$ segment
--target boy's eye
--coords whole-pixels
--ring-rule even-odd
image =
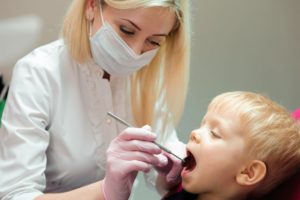
[[[217,138],[221,138],[217,133],[211,130],[210,133],[211,133],[213,137]]]
[[[130,35],[134,35],[135,32],[129,29],[124,26],[120,26],[120,31],[124,33],[125,34]]]

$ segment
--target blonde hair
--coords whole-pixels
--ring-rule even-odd
[[[253,192],[254,195],[261,196],[269,191],[293,173],[299,168],[300,160],[300,125],[291,115],[286,109],[263,95],[250,92],[228,92],[220,95],[214,98],[208,109],[220,109],[223,111],[231,111],[237,114],[240,119],[246,138],[246,149],[251,157],[252,158],[262,160],[267,165],[267,174],[265,178]]]
[[[172,116],[172,122],[176,125],[179,120],[183,110],[187,92],[189,74],[190,50],[190,37],[189,0],[101,0],[108,5],[118,9],[124,9],[144,7],[162,6],[170,9],[174,11],[177,17],[177,22],[158,52],[156,56],[148,66],[143,68],[132,75],[130,87],[131,95],[131,106],[136,125],[141,126],[145,124],[153,125],[158,117],[162,117],[165,125],[169,116]],[[85,16],[86,0],[74,0],[65,18],[62,32],[64,40],[69,49],[71,55],[77,62],[82,63],[87,62],[91,57],[88,28],[88,22]],[[166,108],[165,112],[158,114],[156,108],[157,102],[160,102],[160,106]]]

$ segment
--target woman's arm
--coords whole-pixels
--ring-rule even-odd
[[[107,151],[107,167],[105,177],[102,181],[91,184],[65,193],[45,194],[37,197],[36,200],[70,200],[68,199],[77,200],[81,199],[94,200],[100,200],[104,199],[109,200],[127,200],[130,196],[132,185],[138,171],[148,171],[153,164],[158,165],[160,161],[153,154],[161,153],[161,150],[152,142],[155,140],[156,136],[148,130],[149,128],[146,126],[142,128],[128,128],[126,129],[112,141]]]
[[[102,181],[98,181],[100,182],[93,183],[89,185],[83,187],[67,192],[61,193],[45,194],[38,197],[34,200],[71,200],[69,199],[76,200],[80,200],[84,199],[91,200],[104,200],[104,196],[102,192]]]
[[[0,132],[0,172],[1,176],[0,181],[0,199],[32,199],[41,194],[45,187],[46,183],[44,171],[47,163],[46,153],[50,138],[49,133],[46,129],[49,119],[49,99],[50,89],[45,83],[48,79],[44,69],[38,66],[28,56],[20,60],[14,68],[14,74],[11,81],[10,88],[2,118],[2,122]]]

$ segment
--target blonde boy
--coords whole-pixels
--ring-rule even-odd
[[[192,131],[187,147],[188,161],[181,174],[182,178],[182,186],[187,192],[197,194],[192,197],[199,200],[223,199],[222,200],[232,199],[236,200],[241,199],[253,198],[265,194],[293,173],[299,168],[300,160],[300,130],[299,123],[291,117],[288,111],[273,101],[259,94],[248,92],[228,92],[215,97],[210,104],[201,124],[199,128]],[[181,199],[169,197],[168,199]]]

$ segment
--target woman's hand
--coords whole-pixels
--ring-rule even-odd
[[[152,142],[156,140],[156,135],[150,131],[152,129],[148,126],[144,126],[143,128],[128,128],[124,130],[121,134],[112,141],[108,149],[106,154],[107,158],[106,175],[103,181],[103,190],[104,196],[106,200],[124,200],[129,198],[131,191],[133,183],[136,177],[138,171],[148,172],[152,166],[160,166],[166,164],[154,155],[161,153],[161,149],[156,145]]]
[[[166,157],[164,158],[160,158],[160,160],[166,159],[167,161],[167,165],[161,166],[156,166],[155,168],[161,177],[159,178],[163,178],[164,184],[166,188],[169,188],[181,182],[181,177],[180,173],[183,168],[181,160],[180,160],[174,156],[165,152],[161,152],[163,153],[157,156],[158,157]],[[178,155],[183,158],[186,156],[186,146],[184,143],[177,141],[179,142],[167,144],[168,149],[170,150],[177,155]]]

